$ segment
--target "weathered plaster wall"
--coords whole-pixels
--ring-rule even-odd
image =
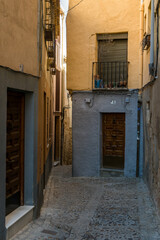
[[[25,1],[15,0],[11,1],[7,0],[2,0],[0,3],[0,26],[1,24],[0,33],[0,65],[5,66],[18,71],[20,70],[20,64],[23,64],[24,68],[24,72],[34,75],[39,75],[38,68],[39,70],[38,54],[38,34],[40,30],[42,32],[42,36],[40,42],[42,53],[39,53],[41,56],[41,62],[42,66],[41,71],[41,76],[39,80],[38,93],[38,171],[38,182],[42,173],[43,175],[44,162],[43,158],[44,146],[43,147],[44,135],[43,131],[44,125],[44,91],[46,94],[46,96],[49,100],[49,117],[50,115],[50,107],[51,93],[52,95],[52,103],[53,101],[53,79],[50,74],[50,71],[47,71],[47,53],[45,44],[43,26],[43,21],[38,27],[38,0],[32,2],[24,0]],[[49,146],[46,142],[45,160],[46,160],[51,146],[51,140]],[[45,1],[43,0],[43,9],[40,10],[43,11],[43,16],[45,13]]]
[[[101,145],[102,136],[101,129],[101,113],[107,113],[120,112],[125,113],[125,122],[126,126],[125,133],[125,164],[124,175],[130,177],[136,176],[136,170],[137,148],[137,92],[125,92],[117,93],[108,91],[108,92],[99,93],[93,92],[73,92],[73,176],[99,176],[100,172],[102,158],[101,153],[102,146]],[[91,99],[91,104],[86,103],[85,100],[87,98]],[[129,99],[129,103],[126,103],[126,97],[130,98]],[[112,105],[112,100],[116,101],[116,103]]]
[[[43,184],[45,165],[47,169],[51,165],[52,159],[48,160],[49,156],[51,156],[50,152],[53,138],[53,132],[51,134],[50,127],[51,127],[53,131],[53,125],[49,122],[53,123],[53,115],[50,115],[51,111],[53,113],[53,84],[54,78],[50,75],[50,71],[47,71],[47,52],[45,42],[43,27],[43,21],[40,23],[38,23],[38,10],[40,10],[39,1],[37,0],[32,2],[24,0],[25,1],[15,0],[11,1],[7,0],[2,0],[0,3],[0,26],[1,24],[0,33],[0,65],[5,66],[18,71],[20,70],[20,64],[23,64],[24,68],[24,73],[28,73],[36,76],[39,75],[39,60],[41,60],[41,68],[40,77],[37,83],[38,86],[36,92],[38,96],[37,110],[34,110],[37,115],[38,119],[37,123],[37,141],[38,141],[36,150],[37,152],[37,166],[34,170],[40,188],[39,192],[43,191]],[[46,93],[46,132],[44,133],[44,93]],[[43,16],[45,16],[45,0],[43,0],[43,4],[41,4],[41,12],[43,12]],[[18,85],[18,81],[12,83],[12,87],[14,88]],[[39,43],[38,42],[40,31],[42,35]],[[41,50],[38,54],[38,44],[40,45]],[[47,98],[48,100],[48,119],[47,116]],[[47,142],[47,130],[49,137],[49,142]],[[30,129],[26,134],[27,135],[31,131],[31,127]],[[47,177],[49,171],[47,171],[45,177]],[[28,123],[29,117],[26,121],[26,125]],[[44,134],[46,139],[44,144]],[[10,81],[9,80],[6,76],[6,81]],[[31,108],[29,105],[28,107],[29,111]],[[27,191],[30,192],[29,188]]]
[[[39,198],[37,204],[37,211],[39,211],[35,214],[39,215],[40,214],[40,210],[43,203],[43,189],[47,182],[52,166],[54,154],[54,126],[53,105],[53,100],[54,84],[55,78],[54,78],[46,71],[45,66],[42,69],[42,75],[40,79],[39,78],[38,93],[38,160],[37,175],[38,189],[37,193]],[[44,107],[46,107],[46,113],[45,124],[44,122]],[[46,95],[46,106],[44,106],[44,92]],[[47,115],[47,98],[48,100],[48,118]],[[47,132],[48,130],[49,141],[47,141]],[[44,127],[46,127],[46,131],[44,133]],[[47,60],[44,57],[43,61]],[[45,49],[44,47],[44,51],[46,51]]]
[[[160,111],[159,107],[160,103],[160,99],[159,95],[160,89],[160,80],[159,78],[160,66],[158,62],[158,78],[156,79],[147,86],[144,87],[142,95],[143,105],[143,110],[144,132],[144,177],[149,187],[152,196],[160,214],[160,193],[159,189],[160,181],[160,158],[159,160],[160,152]],[[143,58],[144,72],[143,76],[143,80],[144,84],[148,83],[151,79],[149,75],[148,65],[150,61],[150,48],[148,51],[144,51]],[[150,0],[144,0],[144,17],[146,24],[144,27],[144,31],[146,30],[147,33],[150,33],[150,18],[149,16]],[[156,17],[155,22],[154,31],[155,35],[154,58],[156,58],[156,35],[157,37],[156,28]],[[157,5],[157,0],[154,0],[155,9]],[[155,59],[154,64],[157,63]]]
[[[154,200],[158,208],[160,214],[160,193],[159,189],[160,183],[160,158],[159,160],[160,152],[160,107],[159,109],[160,103],[160,99],[159,95],[160,87],[160,82],[158,78],[154,84],[154,85],[146,87],[143,92],[143,103],[144,125],[144,138],[145,142],[144,149],[145,150],[144,155],[145,159],[144,166],[144,175],[145,179],[147,182],[151,192]]]
[[[47,54],[44,40],[43,43],[42,48],[43,52],[41,77],[39,80],[38,97],[38,147],[38,181],[40,180],[40,176],[43,174],[44,168],[44,163],[46,162],[49,152],[51,146],[53,142],[53,137],[51,134],[49,137],[50,139],[48,144],[47,141],[47,130],[50,135],[50,128],[51,126],[53,130],[53,99],[54,83],[55,79],[50,75],[50,71],[47,71]],[[45,150],[44,147],[44,98],[44,92],[46,95],[46,126],[45,139]],[[47,98],[48,100],[48,119],[47,118]],[[50,115],[51,117],[51,121],[52,125],[50,125]],[[45,160],[44,157],[44,153],[45,155]],[[47,124],[47,120],[48,122],[48,124]],[[48,129],[47,129],[47,125],[48,127]]]
[[[92,84],[92,64],[96,59],[97,52],[96,33],[113,33],[128,32],[128,50],[129,72],[129,88],[140,88],[140,66],[139,61],[140,39],[139,35],[140,23],[140,0],[137,1],[133,0],[124,0],[123,2],[115,0],[109,1],[111,0],[94,0],[94,3],[88,0],[84,1],[72,10],[68,12],[67,23],[67,31],[68,51],[67,55],[68,67],[68,71],[67,88],[70,90],[91,90]],[[78,0],[70,0],[69,8],[71,8],[78,3]]]
[[[41,76],[39,80],[38,91],[38,159],[37,178],[39,190],[38,189],[39,200],[40,198],[39,211],[43,200],[43,190],[44,186],[47,182],[48,176],[51,170],[54,153],[54,141],[54,126],[53,128],[54,121],[53,112],[54,88],[55,76],[51,75],[50,71],[47,67],[47,50],[45,42],[45,38],[43,28],[42,29],[42,33],[41,46],[42,50],[41,69]],[[45,14],[45,0],[43,0],[43,14]],[[44,93],[46,97],[46,101],[44,104]],[[44,115],[44,109],[46,109],[46,114],[44,118]],[[48,110],[47,107],[47,101],[48,103]],[[47,140],[47,136],[48,134],[48,138]],[[44,130],[45,127],[45,132]]]
[[[0,65],[10,67],[11,69],[18,70],[20,69],[20,64],[24,64],[24,72],[32,74],[37,76],[38,66],[37,38],[38,10],[38,0],[34,1],[20,0],[1,0],[0,3],[0,61]]]

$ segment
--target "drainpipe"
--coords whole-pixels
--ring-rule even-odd
[[[151,3],[151,40],[150,55],[150,59],[149,70],[149,74],[152,76],[154,76],[154,71],[155,73],[154,68],[154,0],[152,0]]]
[[[140,15],[140,41],[141,43],[143,39],[144,25],[144,5],[143,0],[141,0]],[[141,89],[143,86],[143,51],[141,46],[140,51],[140,77]]]

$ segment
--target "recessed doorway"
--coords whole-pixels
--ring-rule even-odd
[[[6,155],[6,215],[7,215],[14,210],[20,206],[24,204],[24,94],[17,92],[8,91],[7,96],[7,132]]]

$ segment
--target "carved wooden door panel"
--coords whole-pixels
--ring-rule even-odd
[[[24,182],[23,184],[24,174],[23,166],[24,164],[24,95],[20,93],[14,92],[8,92],[7,99],[7,133],[6,166],[6,205],[8,213],[14,210],[14,205],[16,209],[16,207],[23,204],[23,188]]]
[[[102,115],[102,121],[103,141],[103,167],[109,168],[122,169],[124,168],[125,145],[125,114],[123,113],[107,113]]]

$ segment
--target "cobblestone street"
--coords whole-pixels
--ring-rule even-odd
[[[160,223],[155,211],[146,186],[141,179],[115,178],[71,178],[71,166],[59,167],[53,168],[46,188],[44,204],[41,211],[41,216],[37,219],[29,224],[11,240],[66,240],[119,240],[160,240]]]

